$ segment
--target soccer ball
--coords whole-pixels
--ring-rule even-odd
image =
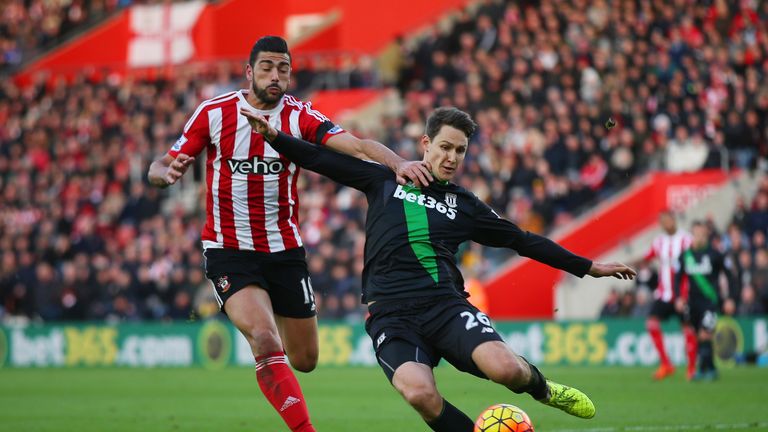
[[[529,417],[523,410],[516,406],[508,404],[498,404],[490,407],[480,414],[475,423],[474,432],[534,432],[533,425]]]

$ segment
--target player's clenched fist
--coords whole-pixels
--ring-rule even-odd
[[[174,184],[186,171],[190,165],[194,162],[195,158],[182,153],[180,153],[171,163],[168,167],[164,178],[168,185]]]

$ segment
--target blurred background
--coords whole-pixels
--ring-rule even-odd
[[[694,219],[708,222],[712,244],[726,256],[736,294],[734,317],[765,317],[768,306],[768,181],[765,177],[768,142],[768,2],[711,0],[565,1],[438,0],[408,4],[373,4],[351,1],[287,1],[269,5],[270,19],[258,19],[259,1],[10,0],[2,3],[0,22],[0,296],[0,320],[7,324],[74,322],[194,322],[219,316],[210,283],[204,276],[199,238],[205,215],[203,166],[200,161],[178,185],[163,191],[149,187],[145,175],[150,162],[168,150],[199,103],[218,94],[245,87],[244,67],[252,42],[266,33],[287,37],[293,56],[292,92],[358,136],[377,139],[407,159],[421,159],[416,146],[428,114],[437,106],[453,105],[469,112],[481,127],[471,142],[459,183],[525,229],[549,236],[580,254],[601,260],[620,259],[640,267],[638,283],[578,280],[519,259],[513,252],[467,244],[458,256],[474,302],[497,320],[560,320],[646,317],[655,285],[655,264],[640,262],[659,230],[655,221],[660,210],[675,210],[680,228],[687,230]],[[300,182],[301,228],[321,318],[359,324],[366,311],[359,303],[366,203],[363,195],[305,171]]]

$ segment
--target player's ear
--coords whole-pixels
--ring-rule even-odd
[[[429,137],[427,135],[423,135],[420,141],[420,146],[421,148],[423,153],[425,154],[428,152],[428,148],[431,141]]]
[[[251,82],[253,78],[253,69],[250,64],[246,64],[245,69],[246,77],[248,82]]]

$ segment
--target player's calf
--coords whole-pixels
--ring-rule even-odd
[[[474,429],[474,423],[468,416],[445,400],[442,400],[442,408],[438,417],[426,423],[434,432],[472,432]]]
[[[503,341],[489,341],[478,346],[472,353],[472,359],[483,374],[491,380],[504,386],[517,393],[529,393],[536,399],[543,399],[546,395],[546,380],[536,367],[527,362],[527,360],[511,351]]]
[[[483,371],[490,380],[496,383],[501,384],[514,391],[527,386],[531,380],[531,370],[529,364],[523,359],[515,355],[507,355],[499,358]]]

